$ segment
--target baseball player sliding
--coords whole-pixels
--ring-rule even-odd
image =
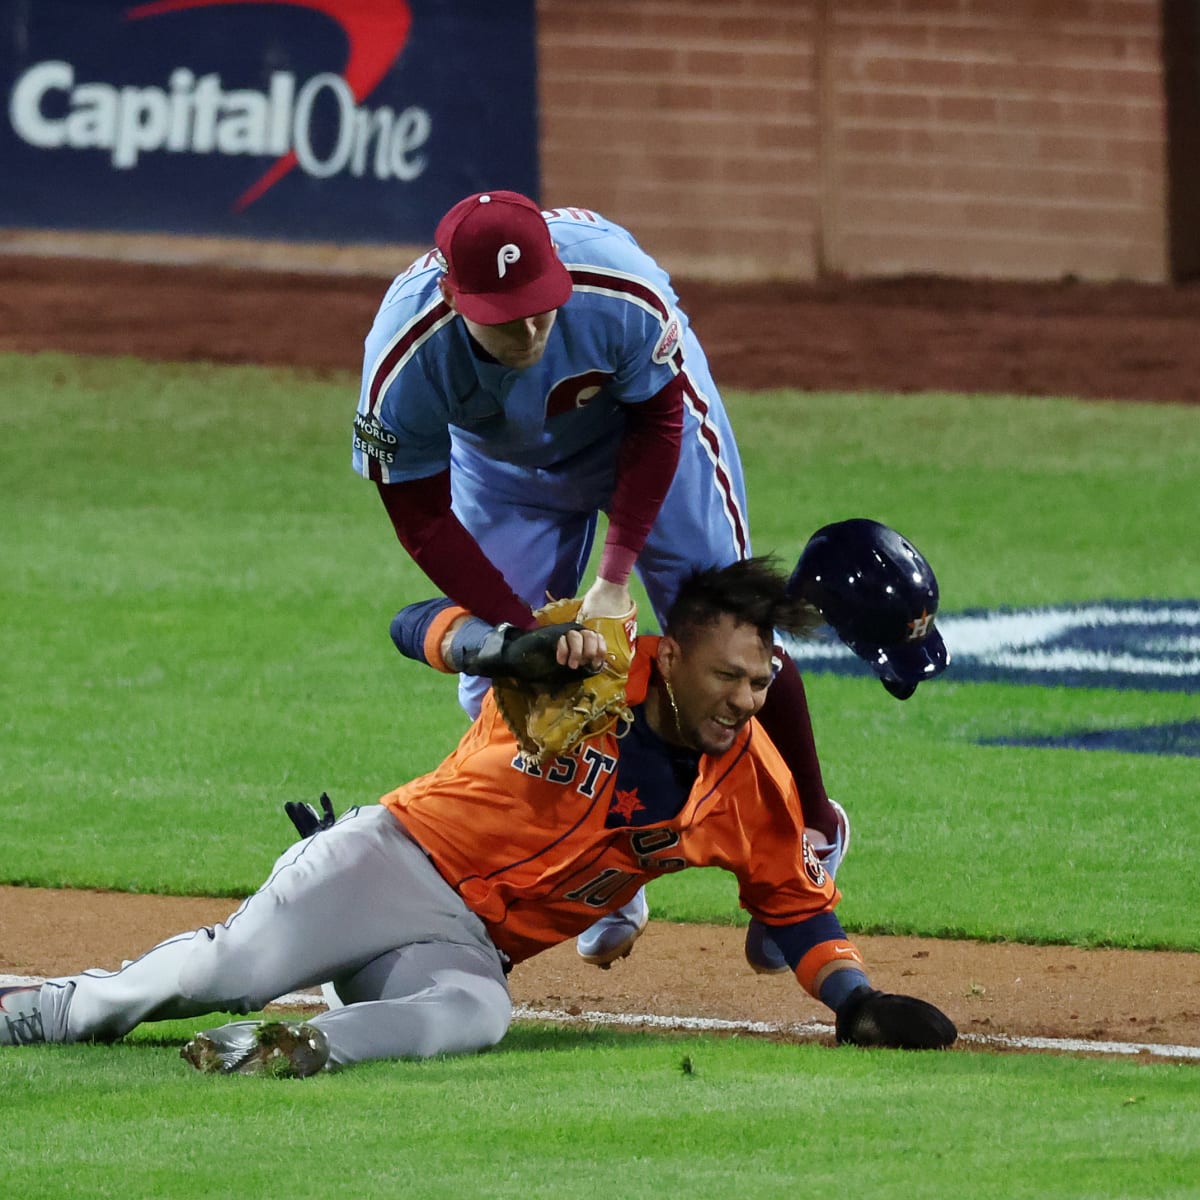
[[[742,468],[734,437],[705,356],[666,274],[624,228],[585,208],[542,211],[525,195],[497,190],[469,196],[451,208],[436,228],[436,247],[401,274],[386,293],[366,341],[361,392],[353,430],[353,466],[374,481],[401,543],[441,593],[488,622],[531,628],[533,611],[549,597],[578,597],[601,511],[609,520],[596,578],[583,592],[582,618],[624,616],[633,610],[628,582],[635,565],[660,626],[683,579],[694,569],[726,565],[751,554]],[[847,844],[849,824],[824,791],[803,682],[786,658],[761,718],[796,781],[814,842],[832,873]],[[648,907],[640,890],[626,906],[585,933],[577,947],[586,960],[603,966],[628,953],[647,921]],[[487,678],[462,676],[459,697],[469,716],[477,716]]]
[[[456,750],[436,769],[288,848],[262,887],[221,924],[172,937],[115,972],[92,970],[31,987],[0,989],[0,1045],[117,1039],[142,1021],[184,1018],[214,1011],[249,1013],[285,992],[331,979],[343,1004],[301,1023],[237,1021],[198,1034],[182,1052],[201,1071],[305,1075],[366,1060],[471,1052],[502,1039],[512,1016],[506,974],[511,966],[581,932],[656,876],[690,867],[722,867],[737,878],[742,906],[767,925],[802,988],[835,1012],[838,1042],[917,1049],[946,1047],[957,1038],[952,1021],[926,1001],[877,991],[834,912],[841,895],[807,841],[800,801],[791,773],[756,718],[772,686],[775,631],[801,631],[815,615],[763,559],[749,559],[694,575],[678,589],[662,636],[629,640],[622,622],[591,618],[523,631],[493,627],[442,603],[412,605],[400,615],[400,640],[414,655],[496,677],[498,689],[525,693],[521,727],[509,729],[491,692]],[[558,729],[560,714],[582,709],[599,720],[547,749],[534,732]],[[618,681],[619,704],[602,701],[599,674]]]

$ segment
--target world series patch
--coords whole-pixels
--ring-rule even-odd
[[[357,414],[354,421],[354,448],[363,454],[386,465],[392,464],[395,460],[394,448],[398,443],[397,437],[383,426],[379,419],[373,415]]]

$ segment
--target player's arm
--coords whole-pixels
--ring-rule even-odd
[[[534,623],[529,607],[521,601],[451,509],[450,470],[429,477],[393,483],[377,482],[377,489],[400,542],[434,585],[462,608],[494,624],[508,623],[520,628],[530,628]]]
[[[904,1048],[940,1048],[952,1044],[958,1034],[952,1022],[937,1008],[920,999],[881,992],[872,986],[860,950],[846,935],[834,911],[841,897],[832,879],[821,868],[805,839],[802,814],[794,785],[768,753],[754,777],[730,793],[742,839],[742,852],[724,864],[738,876],[743,903],[753,916],[768,927],[771,937],[806,992],[835,1012],[838,1042]]]
[[[861,954],[845,933],[833,911],[823,911],[792,922],[769,926],[773,938],[804,990],[836,1012],[842,1000],[855,987],[869,983]]]
[[[608,528],[595,582],[585,595],[580,617],[623,615],[633,606],[627,583],[675,475],[682,440],[684,377],[676,374],[667,385],[645,402],[624,405],[625,427],[618,453],[614,490],[608,510]]]
[[[941,1049],[954,1043],[958,1033],[952,1021],[934,1005],[915,997],[886,993],[873,987],[859,951],[847,938],[835,914],[827,910],[788,924],[771,926],[771,933],[805,990],[836,1013],[836,1040],[841,1044],[914,1049]]]
[[[485,619],[528,627],[533,624],[531,613],[451,510],[449,402],[442,388],[435,387],[424,374],[418,356],[392,377],[389,354],[391,325],[377,326],[369,336],[365,352],[362,388],[354,425],[352,464],[357,472],[375,483],[400,543],[435,586],[447,596]],[[443,314],[435,304],[410,323],[410,328]]]
[[[520,679],[528,682],[554,684],[589,675],[604,664],[608,647],[602,634],[574,622],[546,625],[528,631],[508,624],[492,625],[445,598],[410,604],[396,614],[391,624],[391,636],[401,654],[445,672]]]

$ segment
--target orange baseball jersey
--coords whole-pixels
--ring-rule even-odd
[[[698,756],[698,773],[676,816],[640,824],[636,818],[653,798],[639,796],[637,784],[623,787],[619,768],[623,741],[610,733],[538,768],[524,761],[489,692],[481,713],[450,757],[436,770],[393,791],[382,798],[472,910],[481,917],[496,945],[516,963],[585,930],[599,917],[620,907],[649,879],[688,867],[722,867],[737,876],[742,906],[768,923],[783,924],[833,910],[841,896],[807,843],[798,793],[787,767],[756,720],[746,723],[730,750],[718,757]],[[640,637],[626,690],[631,706],[645,699],[658,637]]]

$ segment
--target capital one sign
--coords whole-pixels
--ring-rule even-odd
[[[162,0],[140,4],[69,0],[0,0],[4,56],[0,63],[7,121],[0,133],[0,164],[15,186],[0,196],[0,223],[168,230],[427,242],[439,215],[466,192],[496,185],[537,193],[535,39],[532,1],[444,5],[416,0]]]

